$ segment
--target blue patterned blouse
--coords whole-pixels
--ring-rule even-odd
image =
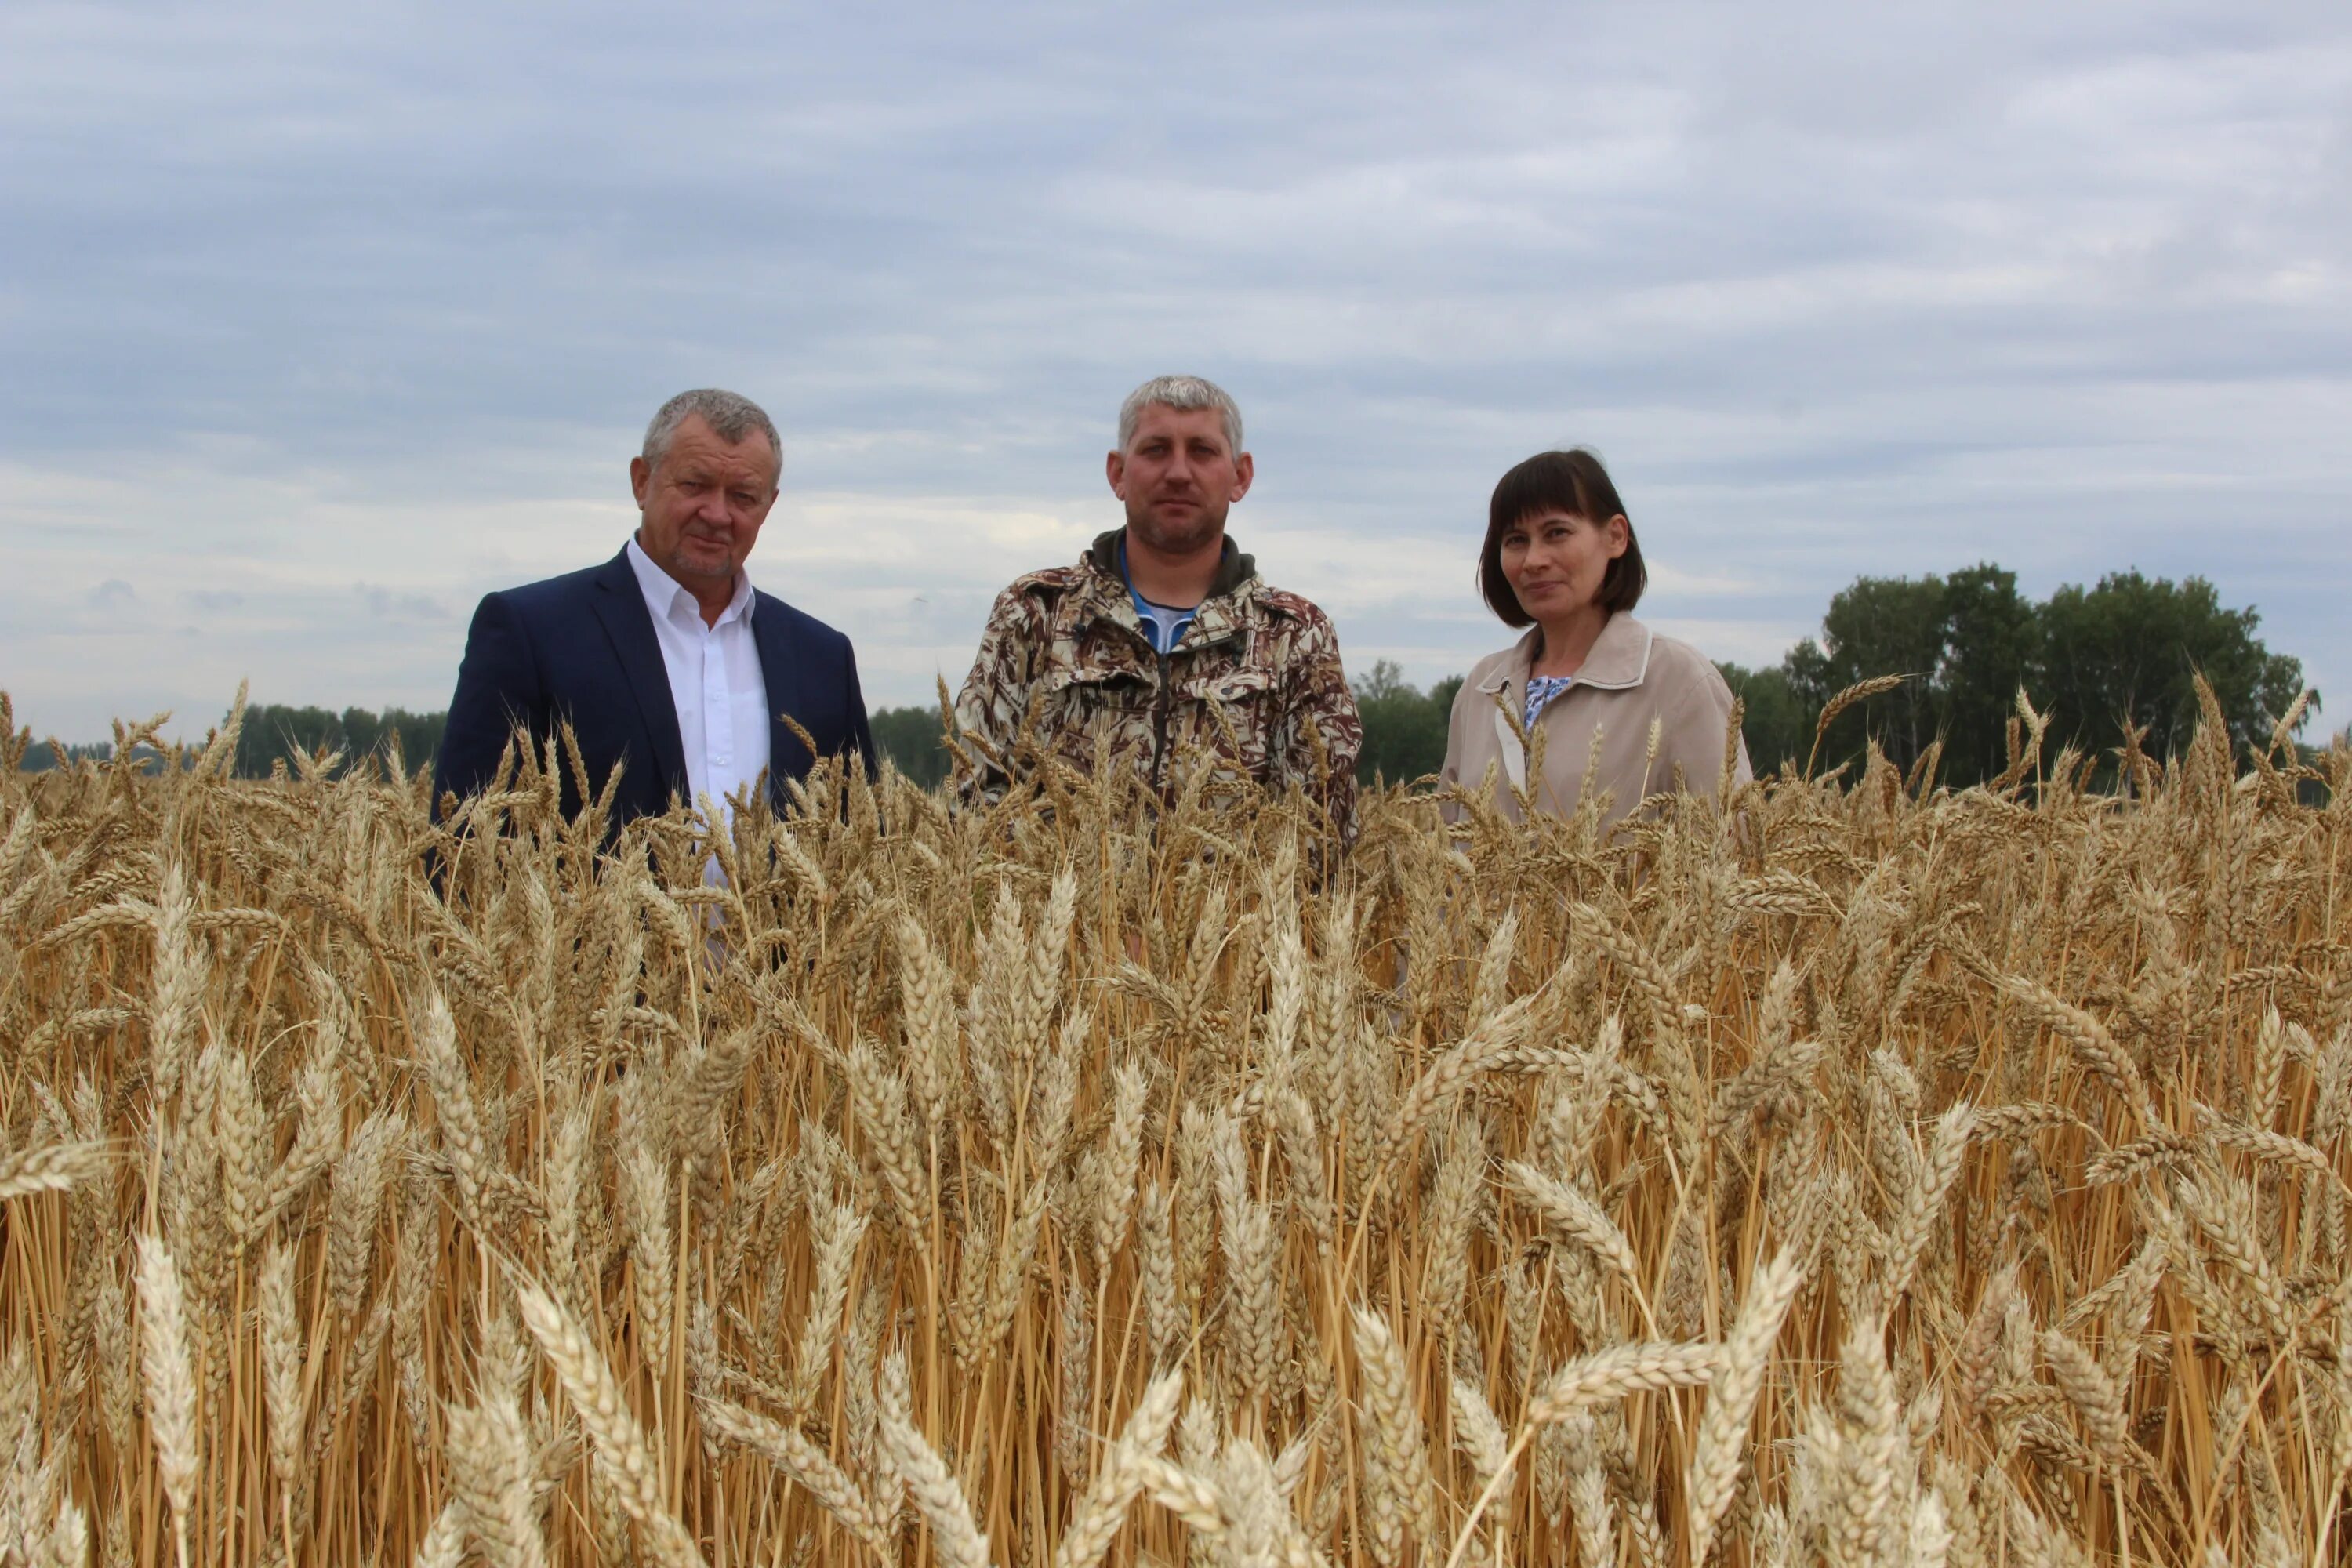
[[[1552,700],[1570,688],[1575,681],[1575,676],[1549,677],[1530,676],[1526,688],[1523,721],[1526,727],[1532,731],[1543,710]]]

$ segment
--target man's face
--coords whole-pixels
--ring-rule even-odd
[[[1113,492],[1124,501],[1129,527],[1150,547],[1169,554],[1192,554],[1222,540],[1228,509],[1247,492],[1255,471],[1251,456],[1231,451],[1221,413],[1213,408],[1180,411],[1158,404],[1145,406],[1129,448],[1108,455],[1108,475]]]
[[[724,442],[698,414],[679,424],[657,468],[649,467],[642,457],[631,460],[631,483],[642,516],[638,542],[647,555],[684,585],[732,585],[778,494],[778,458],[763,433],[755,431],[738,443]]]

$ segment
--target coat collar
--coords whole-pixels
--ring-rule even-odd
[[[1220,565],[1202,603],[1230,595],[1256,574],[1254,557],[1240,551],[1229,536],[1221,542]],[[1126,531],[1122,528],[1097,534],[1087,552],[1086,559],[1097,571],[1124,587],[1126,580],[1118,561],[1119,545]]]
[[[1602,689],[1625,689],[1639,686],[1645,677],[1654,638],[1650,629],[1625,612],[1612,613],[1574,679],[1577,684]],[[1541,633],[1539,627],[1531,627],[1517,643],[1500,668],[1476,689],[1483,692],[1507,691],[1515,695],[1525,689]]]
[[[1241,605],[1249,585],[1256,579],[1255,561],[1227,538],[1223,541],[1219,568],[1178,651],[1186,653],[1234,636],[1242,624]],[[1090,618],[1108,619],[1126,628],[1148,645],[1118,557],[1124,529],[1104,531],[1093,541],[1081,561],[1089,571],[1086,612]]]

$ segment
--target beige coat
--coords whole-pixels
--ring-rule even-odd
[[[1719,671],[1695,647],[1655,633],[1625,613],[1612,615],[1570,687],[1547,705],[1537,722],[1544,734],[1543,774],[1534,792],[1537,806],[1568,816],[1576,810],[1599,727],[1599,760],[1594,787],[1612,795],[1607,821],[1633,812],[1646,795],[1675,789],[1713,792],[1719,784],[1733,698]],[[1524,693],[1540,630],[1532,627],[1516,646],[1482,659],[1466,677],[1453,703],[1443,778],[1474,787],[1496,767],[1495,804],[1514,820],[1521,815],[1513,787],[1526,784],[1528,756],[1502,705],[1515,717],[1524,712]],[[1745,784],[1753,774],[1743,741],[1736,754],[1736,781]],[[1656,756],[1647,759],[1653,721],[1661,729]]]

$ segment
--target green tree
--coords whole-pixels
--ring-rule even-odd
[[[29,742],[20,763],[20,770],[26,772],[43,772],[69,767],[81,761],[105,762],[113,755],[113,745],[110,742],[71,744],[51,741]]]
[[[893,763],[900,773],[925,788],[935,786],[947,776],[951,760],[946,748],[940,714],[936,707],[912,707],[876,710],[868,720],[877,750]]]
[[[324,708],[248,703],[238,736],[235,770],[239,776],[249,778],[268,777],[277,761],[290,762],[295,753],[314,754],[322,750],[341,750],[342,742],[339,715]]]
[[[2029,683],[2042,633],[2037,607],[2017,591],[2015,573],[1983,562],[1945,578],[1942,612],[1942,653],[1936,669],[1936,699],[1945,751],[1938,773],[1947,781],[1964,786],[1996,777],[2007,767],[2007,726],[2018,690]]]
[[[1859,579],[1832,597],[1819,641],[1808,638],[1789,653],[1782,666],[1805,729],[1799,757],[1811,750],[1813,720],[1838,693],[1863,680],[1886,675],[1906,676],[1904,685],[1849,708],[1821,740],[1822,765],[1855,760],[1869,739],[1906,773],[1937,741],[1944,745],[1937,776],[1963,787],[1997,775],[2007,763],[2007,725],[2018,689],[2030,675],[2042,634],[2035,606],[2017,591],[2015,574],[1987,562],[1944,576]]]
[[[1358,763],[1359,780],[1369,783],[1379,777],[1390,783],[1409,783],[1439,772],[1444,763],[1452,702],[1463,679],[1457,676],[1442,680],[1425,693],[1402,680],[1401,669],[1391,660],[1377,660],[1368,674],[1352,683],[1363,731],[1363,742]]]
[[[1808,707],[1794,688],[1785,664],[1750,670],[1735,663],[1718,663],[1717,668],[1733,692],[1744,704],[1742,732],[1756,775],[1767,778],[1785,766],[1802,764],[1811,742],[1816,709]]]
[[[389,761],[396,740],[403,769],[410,774],[431,763],[446,724],[446,712],[417,714],[394,707],[378,713],[353,706],[339,714],[322,708],[249,703],[239,735],[235,768],[239,777],[267,778],[277,763],[284,762],[291,771],[297,752],[311,756],[322,751],[341,752],[339,774],[366,761]]]
[[[2146,728],[2142,749],[2159,759],[2184,748],[2198,721],[2194,678],[2200,671],[2214,691],[2240,754],[2268,743],[2273,726],[2304,688],[2299,659],[2270,652],[2254,634],[2260,619],[2255,609],[2224,609],[2211,583],[2194,575],[2179,583],[2147,578],[2136,570],[2103,576],[2095,587],[2063,586],[2042,606],[2040,654],[2031,682],[2037,704],[2056,716],[2051,738],[2103,752],[2124,744],[2124,724]]]
[[[1808,712],[1818,715],[1837,693],[1862,680],[1890,673],[1913,677],[1902,686],[1849,709],[1822,739],[1821,760],[1825,766],[1859,755],[1866,739],[1874,739],[1895,764],[1906,769],[1937,737],[1939,726],[1932,682],[1945,653],[1945,584],[1939,576],[1916,579],[1861,577],[1833,596],[1823,620],[1822,637],[1801,642],[1783,660],[1791,688]]]

